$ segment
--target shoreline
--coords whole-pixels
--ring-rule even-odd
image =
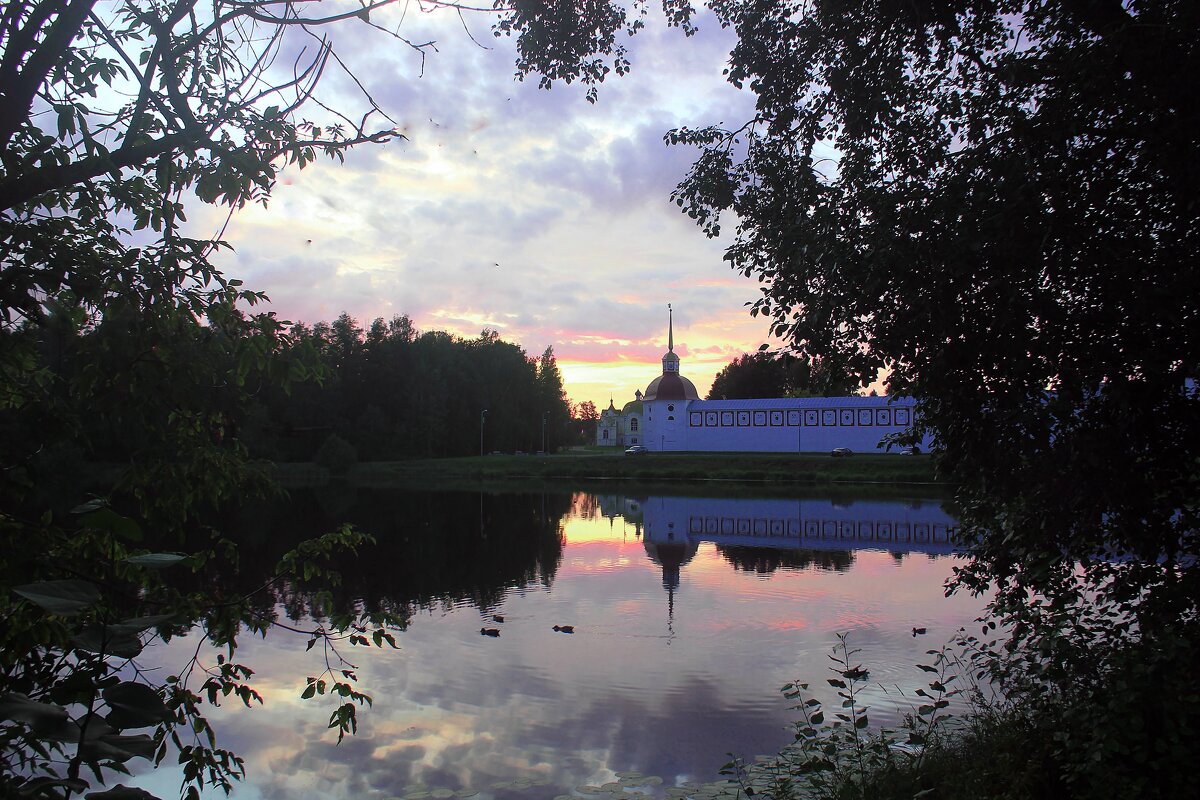
[[[867,454],[835,459],[827,454],[728,453],[655,453],[632,456],[616,453],[570,451],[552,455],[493,455],[447,458],[429,458],[357,463],[338,476],[316,463],[285,462],[269,464],[270,476],[289,489],[341,483],[367,488],[455,489],[460,488],[504,490],[601,487],[608,491],[621,487],[689,493],[698,489],[732,491],[739,494],[793,492],[813,489],[895,494],[910,492],[951,494],[953,483],[938,479],[930,455]]]

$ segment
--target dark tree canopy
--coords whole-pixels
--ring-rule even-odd
[[[739,34],[728,78],[758,95],[757,115],[740,129],[677,130],[668,139],[703,145],[703,155],[674,196],[711,233],[722,212],[735,212],[740,226],[725,257],[735,269],[764,280],[763,296],[754,307],[805,354],[845,362],[864,381],[887,368],[891,392],[917,396],[950,469],[989,498],[986,517],[1021,498],[1004,517],[1017,539],[1083,556],[1110,542],[1120,551],[1175,561],[1196,549],[1195,469],[1200,450],[1200,397],[1197,393],[1200,214],[1193,191],[1200,173],[1198,83],[1180,78],[1196,70],[1200,6],[1187,0],[1057,3],[718,2],[716,12]],[[996,578],[1020,577],[1029,563],[1014,549],[1009,559],[995,558]]]
[[[940,450],[940,467],[959,481],[959,501],[974,532],[976,560],[959,577],[970,588],[999,587],[995,608],[1015,624],[1014,641],[1030,661],[1012,671],[1076,700],[1084,738],[1067,747],[1115,764],[1137,736],[1116,744],[1125,723],[1088,716],[1107,702],[1102,676],[1141,674],[1130,683],[1156,687],[1116,703],[1151,728],[1194,725],[1197,704],[1165,704],[1146,695],[1191,680],[1167,661],[1195,651],[1200,582],[1200,247],[1200,81],[1200,4],[1190,0],[852,0],[725,0],[711,5],[737,36],[727,78],[757,95],[755,117],[739,128],[676,129],[666,140],[701,146],[704,152],[673,197],[710,235],[723,214],[734,214],[738,228],[725,257],[733,268],[764,283],[754,308],[803,354],[845,363],[865,382],[886,368],[891,393],[914,395]],[[1172,762],[1167,755],[1122,772],[1089,773],[1079,761],[1067,777],[1099,791],[1141,793],[1140,777]]]
[[[843,396],[852,395],[858,387],[858,379],[832,367],[818,359],[799,358],[787,353],[778,354],[759,352],[739,356],[726,366],[716,376],[706,399],[752,399],[756,398]]]
[[[542,447],[542,425],[545,418],[547,447],[554,451],[571,441],[570,412],[551,347],[538,358],[530,358],[519,345],[503,341],[495,331],[485,330],[477,338],[464,339],[439,331],[418,332],[406,315],[374,320],[366,331],[345,312],[332,323],[292,326],[288,348],[281,356],[292,360],[309,351],[324,380],[292,387],[290,391],[267,386],[239,419],[239,434],[253,456],[284,462],[310,462],[331,437],[345,442],[358,460],[373,461],[418,457],[466,456],[479,453],[481,412],[487,411],[482,433],[486,450],[534,452]]]

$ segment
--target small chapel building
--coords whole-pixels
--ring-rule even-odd
[[[750,452],[825,452],[844,447],[856,452],[887,452],[885,437],[909,432],[914,421],[915,405],[913,399],[884,396],[868,397],[769,398],[736,400],[701,400],[694,384],[680,373],[680,359],[673,349],[673,311],[669,318],[668,349],[662,358],[662,373],[618,412],[611,399],[597,424],[597,445],[627,448],[638,444],[652,451]],[[928,450],[929,441],[922,441],[920,447]]]

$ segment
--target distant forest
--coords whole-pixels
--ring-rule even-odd
[[[65,409],[80,403],[77,385],[94,386],[99,399],[77,410],[90,424],[56,432],[56,444],[38,447],[36,439],[52,432],[3,418],[0,433],[13,442],[26,439],[37,460],[69,465],[92,461],[132,464],[153,450],[170,459],[171,443],[157,441],[148,433],[158,424],[217,444],[237,443],[250,457],[282,461],[318,461],[335,471],[357,461],[468,455],[484,452],[537,452],[545,446],[548,451],[590,441],[595,410],[591,403],[580,404],[575,420],[551,346],[535,358],[489,329],[469,340],[441,331],[418,331],[407,316],[373,320],[366,329],[345,312],[332,323],[280,323],[272,336],[253,331],[247,316],[227,305],[205,325],[181,324],[151,331],[135,319],[113,312],[96,324],[66,313],[51,314],[46,325],[2,333],[8,346],[22,339],[41,352],[50,368],[28,375],[53,393]],[[133,392],[148,393],[150,403],[130,404]]]
[[[304,361],[315,362],[315,379],[296,384],[289,393],[267,387],[245,418],[240,435],[253,455],[280,461],[309,461],[326,448],[322,458],[330,458],[331,436],[350,444],[358,460],[385,460],[406,457],[462,456],[490,452],[535,452],[542,449],[544,427],[546,448],[553,451],[578,442],[579,434],[551,346],[532,359],[519,345],[501,340],[497,332],[485,329],[478,338],[465,339],[440,331],[418,332],[407,315],[375,319],[365,330],[345,312],[331,323],[297,324],[290,329],[290,345]]]

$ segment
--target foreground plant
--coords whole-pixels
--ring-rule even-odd
[[[338,576],[328,566],[331,557],[372,541],[349,527],[308,542],[283,556],[268,582],[244,594],[223,595],[221,576],[237,569],[236,545],[216,536],[207,549],[188,555],[143,550],[141,526],[100,501],[79,507],[67,525],[44,520],[38,548],[21,547],[27,528],[4,516],[0,522],[5,552],[13,554],[0,574],[0,609],[5,623],[0,632],[0,786],[5,796],[66,797],[109,782],[114,774],[128,774],[128,762],[141,757],[159,765],[172,756],[183,771],[182,795],[195,799],[206,785],[229,789],[245,772],[239,755],[220,747],[205,710],[231,698],[247,706],[263,701],[252,685],[253,669],[237,660],[238,637],[284,627],[275,618],[274,593],[288,584],[317,580],[334,586]],[[340,738],[356,729],[356,708],[371,698],[357,689],[354,668],[338,650],[339,643],[396,647],[388,616],[352,612],[333,616],[328,623],[306,631],[309,649],[320,642],[325,650],[325,673],[310,680],[304,698],[324,693],[340,699],[328,722]],[[195,636],[197,646],[184,664],[173,666],[157,662],[155,644],[187,634]],[[104,793],[105,798],[149,797],[140,790],[120,788]]]
[[[928,752],[940,746],[953,717],[947,710],[953,699],[965,690],[950,686],[960,679],[956,672],[958,660],[947,648],[926,651],[933,659],[917,668],[934,676],[927,686],[914,692],[920,698],[899,729],[871,728],[869,709],[862,701],[862,690],[869,684],[870,672],[855,658],[861,651],[851,647],[846,634],[838,634],[838,642],[829,656],[834,676],[826,680],[841,700],[839,708],[828,719],[821,701],[811,695],[808,683],[790,683],[783,688],[784,697],[796,701],[801,717],[794,727],[794,741],[774,759],[750,765],[736,760],[725,766],[723,774],[733,775],[745,796],[762,796],[776,800],[795,798],[820,798],[824,800],[877,800],[880,783],[890,776],[905,775],[908,782],[921,775]]]

